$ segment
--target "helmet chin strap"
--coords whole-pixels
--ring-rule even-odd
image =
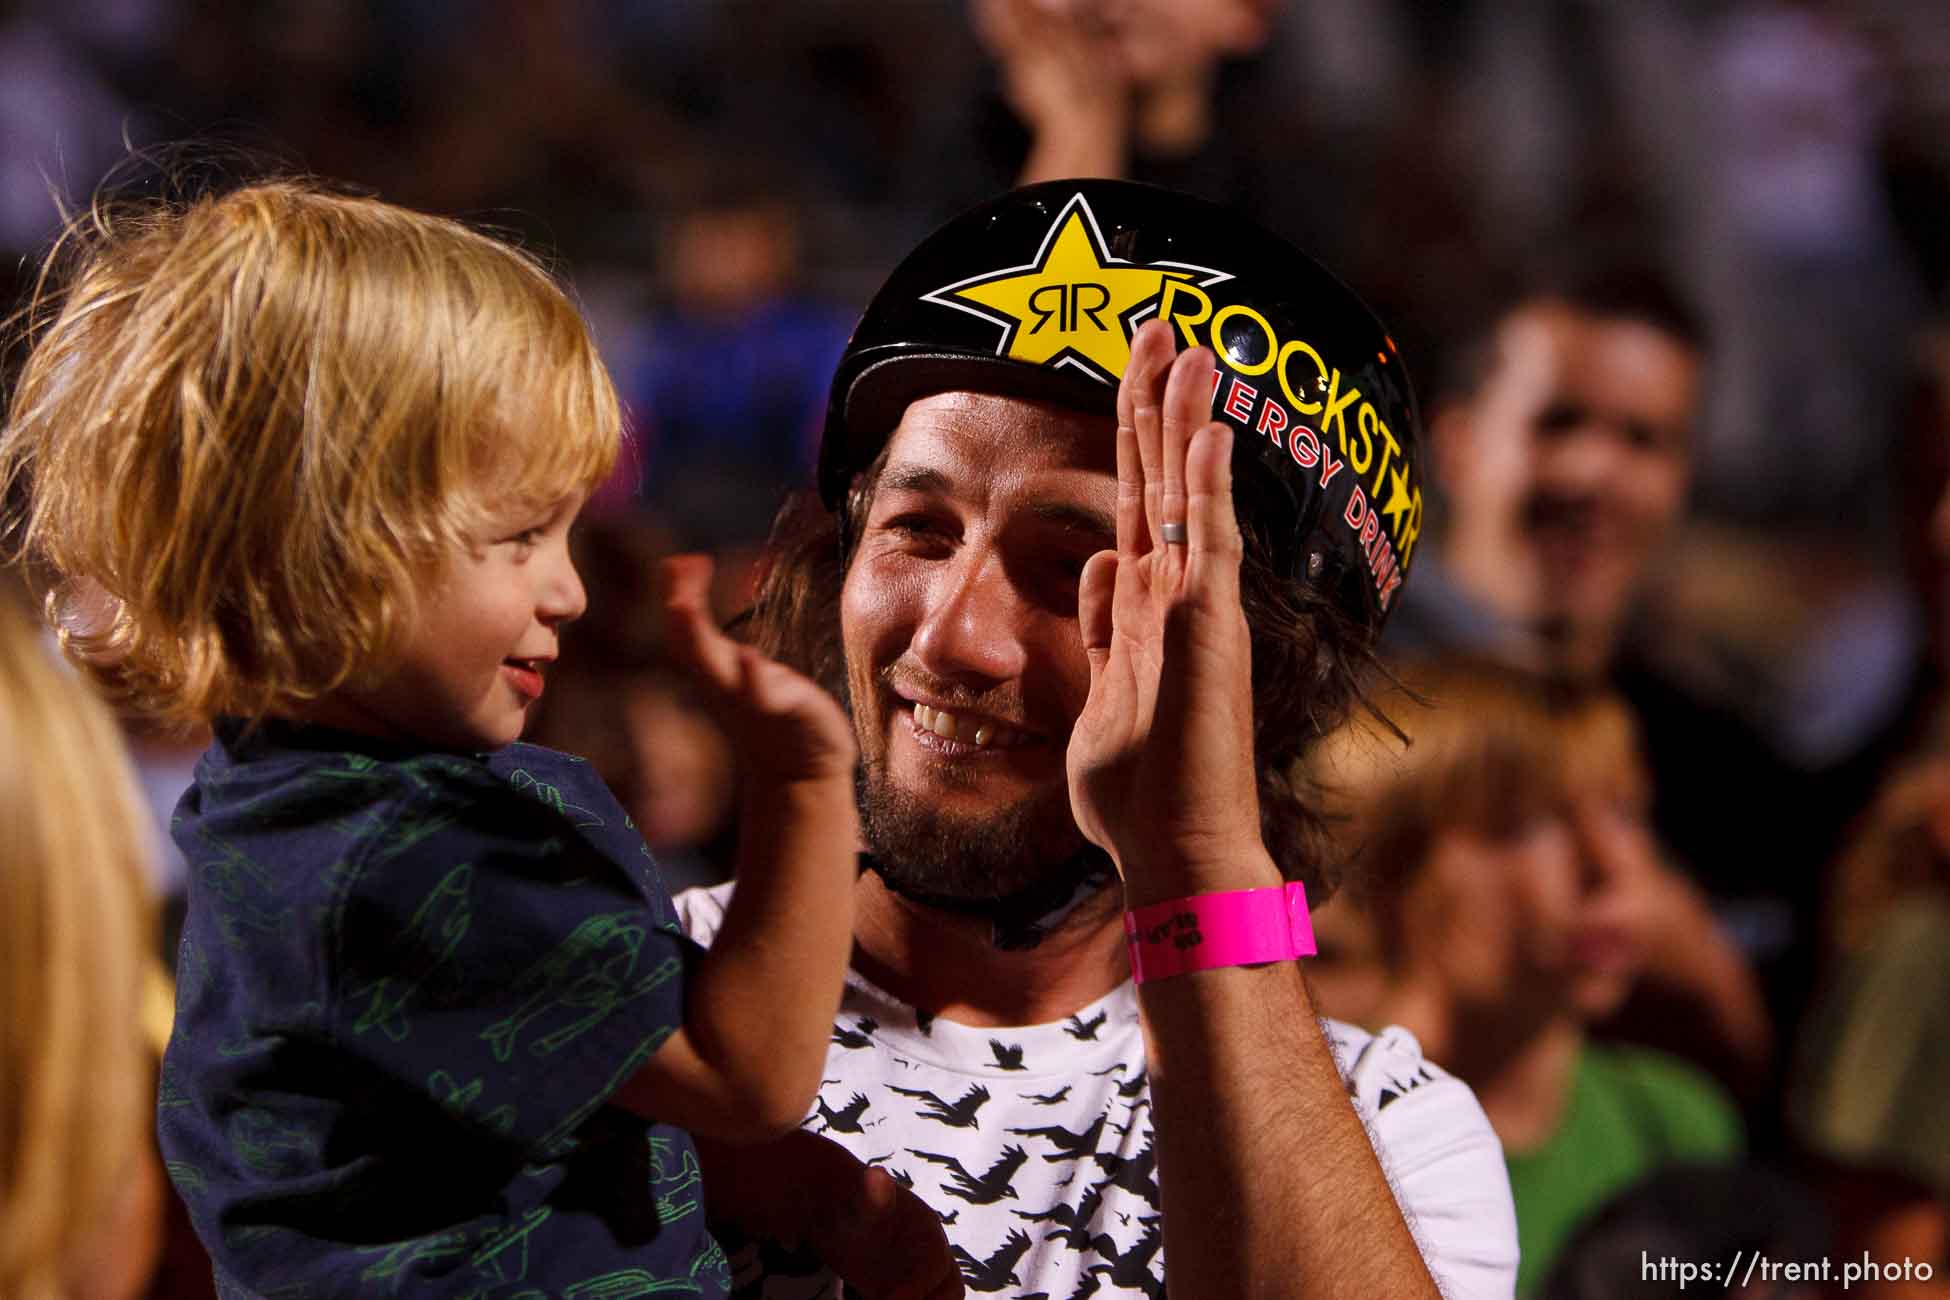
[[[900,881],[876,856],[860,853],[861,868],[873,871],[892,893],[922,906],[963,916],[984,918],[992,922],[992,945],[999,951],[1021,951],[1035,948],[1082,904],[1095,896],[1115,879],[1115,870],[1101,850],[1089,846],[1052,870],[1043,881],[1000,898],[962,898],[933,893]]]

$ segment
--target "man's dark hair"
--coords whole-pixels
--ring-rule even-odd
[[[1701,313],[1658,258],[1630,244],[1602,243],[1567,248],[1552,256],[1540,258],[1507,285],[1477,325],[1445,350],[1437,369],[1436,400],[1473,393],[1491,371],[1496,333],[1519,309],[1545,302],[1560,303],[1592,317],[1645,324],[1697,352],[1707,351],[1710,337]]]
[[[1291,581],[1273,566],[1271,541],[1249,520],[1242,520],[1244,540],[1240,596],[1251,634],[1255,744],[1262,837],[1285,878],[1302,880],[1313,904],[1326,902],[1341,877],[1316,804],[1298,772],[1298,761],[1319,737],[1338,726],[1363,699],[1363,683],[1374,666],[1373,633],[1345,614],[1328,595]],[[841,589],[887,453],[885,447],[873,464],[856,476],[839,513],[830,512],[810,489],[789,496],[774,522],[753,607],[743,633],[768,654],[806,673],[838,698],[846,699],[846,676],[838,613]]]

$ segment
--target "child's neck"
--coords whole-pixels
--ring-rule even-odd
[[[353,693],[341,691],[288,708],[275,715],[285,721],[310,726],[316,726],[365,736],[395,744],[411,744],[416,738],[405,733],[381,714],[363,705]]]

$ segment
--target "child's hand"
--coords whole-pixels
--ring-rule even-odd
[[[861,1167],[857,1189],[840,1215],[812,1243],[824,1262],[846,1285],[845,1294],[867,1300],[957,1300],[965,1295],[964,1279],[950,1249],[938,1213],[880,1168]]]
[[[851,724],[835,700],[807,677],[724,635],[711,617],[708,595],[713,563],[709,556],[686,555],[668,558],[662,565],[667,623],[673,652],[709,690],[745,769],[762,780],[783,783],[839,778],[850,782],[857,752]]]
[[[809,1245],[832,1273],[845,1283],[845,1294],[868,1300],[961,1300],[966,1290],[937,1212],[882,1169],[868,1166],[832,1140],[802,1129],[765,1146],[742,1146],[697,1139],[711,1216],[788,1247]]]

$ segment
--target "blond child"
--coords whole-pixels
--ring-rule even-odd
[[[154,1058],[142,1032],[153,915],[140,875],[146,848],[143,810],[113,717],[61,664],[27,615],[0,589],[0,1294],[14,1300],[131,1300],[144,1292],[160,1246],[161,1175],[148,1136]]]
[[[726,1290],[726,1261],[705,1228],[693,1135],[749,1143],[793,1131],[815,1094],[848,951],[855,840],[852,731],[836,704],[804,678],[724,638],[703,612],[707,563],[672,570],[674,639],[724,705],[751,777],[737,923],[707,955],[681,936],[647,850],[610,794],[579,759],[515,742],[584,593],[569,557],[569,528],[619,448],[619,408],[584,323],[553,280],[526,256],[462,225],[297,181],[78,222],[57,250],[0,446],[0,486],[19,503],[12,543],[53,576],[49,607],[78,661],[149,709],[213,724],[216,737],[173,824],[193,874],[160,1111],[162,1145],[227,1295],[597,1296]]]

